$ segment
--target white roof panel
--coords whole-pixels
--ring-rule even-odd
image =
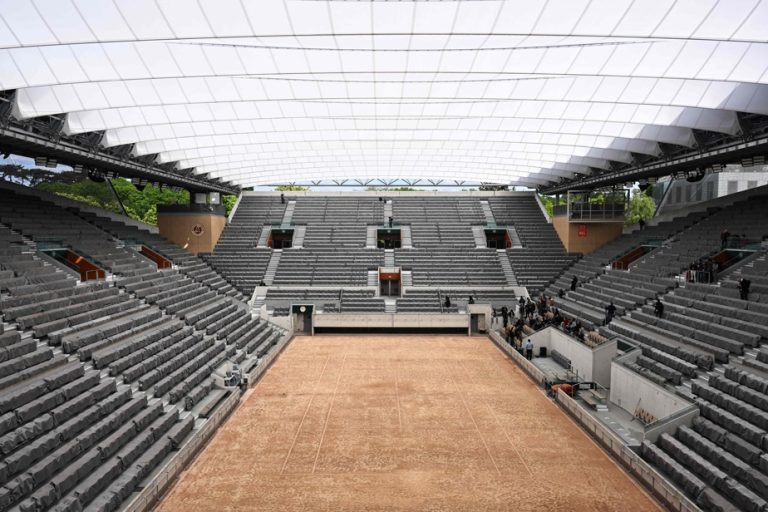
[[[0,0],[0,89],[15,90],[13,112],[18,118],[63,114],[67,133],[105,131],[105,145],[135,144],[135,154],[160,153],[159,160],[197,167],[199,173],[216,173],[242,185],[323,177],[453,177],[543,184],[570,173],[632,160],[631,153],[660,154],[659,142],[692,147],[693,128],[735,134],[739,128],[736,112],[768,114],[768,0],[527,0],[523,10],[516,1],[387,2],[186,0]]]

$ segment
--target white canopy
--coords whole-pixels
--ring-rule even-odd
[[[178,166],[242,186],[324,179],[385,179],[408,178],[467,180],[535,186],[609,167],[608,161],[633,162],[633,153],[659,155],[659,142],[694,147],[693,129],[738,133],[737,111],[768,115],[768,0],[457,0],[453,1],[225,0],[0,0],[0,90],[14,90],[14,115],[19,118],[64,114],[66,133],[104,131],[103,146],[134,144],[135,155],[158,154],[157,162],[179,162]]]

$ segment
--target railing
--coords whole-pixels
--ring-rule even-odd
[[[642,483],[672,511],[677,512],[700,512],[701,509],[654,468],[645,461],[623,441],[595,418],[562,390],[558,390],[554,397],[557,403],[567,412],[619,462],[635,477]]]
[[[619,203],[591,204],[589,203],[571,203],[567,205],[555,205],[553,208],[553,216],[567,216],[571,222],[598,221],[619,221],[623,222],[625,218],[625,203]]]

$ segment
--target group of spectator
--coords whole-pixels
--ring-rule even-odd
[[[530,298],[520,298],[516,307],[509,308],[505,306],[499,309],[493,308],[493,316],[496,321],[501,317],[502,331],[509,343],[519,350],[525,349],[524,339],[526,335],[546,327],[551,326],[559,328],[573,336],[582,339],[585,335],[585,328],[579,319],[573,320],[563,316],[556,306],[555,298],[542,293],[535,302]]]
[[[719,263],[710,258],[702,258],[697,261],[690,264],[686,277],[686,281],[690,282],[710,284],[716,282],[717,276],[720,269]]]

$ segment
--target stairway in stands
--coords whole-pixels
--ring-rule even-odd
[[[282,224],[286,225],[291,223],[293,218],[293,214],[296,206],[296,200],[290,200],[287,205],[282,220]]]
[[[392,249],[386,249],[384,255],[384,266],[388,268],[392,268],[395,267],[395,259],[394,250]]]
[[[267,286],[271,286],[274,280],[277,270],[280,261],[283,253],[282,250],[273,250],[268,264],[265,272],[263,281]]]
[[[484,201],[480,201],[480,205],[487,224],[494,224],[496,223],[494,215],[490,205],[487,200],[482,200]]]
[[[516,278],[513,270],[504,250],[498,250],[499,258],[500,263],[506,279],[506,284],[509,286],[518,286],[518,282]]]

